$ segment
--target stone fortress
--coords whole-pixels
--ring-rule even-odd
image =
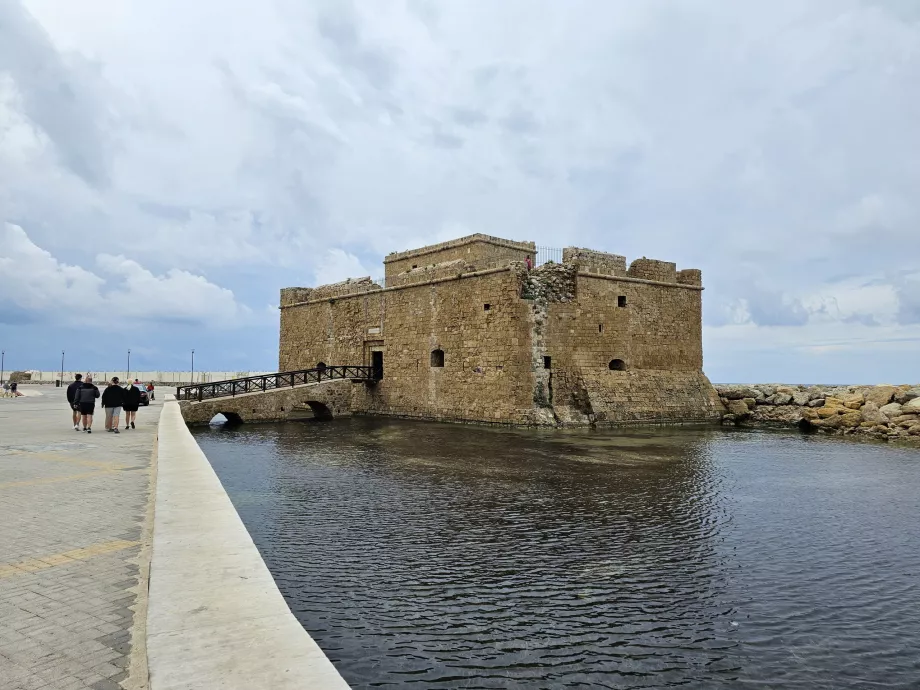
[[[597,425],[635,423],[679,423],[718,420],[724,408],[702,369],[701,271],[694,269],[677,270],[674,263],[642,258],[627,264],[624,256],[571,247],[562,250],[562,262],[536,266],[536,244],[478,234],[385,257],[385,287],[365,277],[313,288],[297,287],[281,289],[279,372],[329,365],[362,364],[375,367],[377,382],[336,382],[336,410],[433,420],[528,425]]]

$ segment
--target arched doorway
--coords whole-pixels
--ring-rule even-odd
[[[621,359],[612,359],[608,365],[610,370],[621,371],[625,371],[627,367],[625,361]]]

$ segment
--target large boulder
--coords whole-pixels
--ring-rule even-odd
[[[901,414],[920,414],[920,397],[909,400],[906,404],[902,405]]]
[[[782,406],[768,406],[757,406],[752,415],[752,420],[756,422],[780,425],[785,426],[793,426],[797,425],[804,419],[809,419],[817,416],[814,410],[797,406],[786,405]]]
[[[898,390],[896,387],[888,385],[882,385],[869,389],[866,395],[866,401],[875,403],[880,408],[890,403],[893,399]]]
[[[898,403],[892,402],[881,407],[880,408],[880,412],[890,419],[902,415],[902,406]]]
[[[811,399],[810,392],[806,390],[807,391],[797,391],[792,394],[793,403],[799,406],[806,406]]]
[[[791,394],[782,391],[778,391],[766,399],[766,404],[775,405],[787,405],[791,403],[793,399]]]
[[[809,400],[824,399],[827,394],[826,390],[820,386],[812,386],[807,389],[809,396]]]
[[[875,425],[884,423],[888,421],[888,418],[880,410],[879,406],[871,400],[866,402],[864,406],[860,410],[863,422]]]
[[[844,405],[843,401],[839,398],[828,396],[825,400],[823,407],[816,408],[818,416],[823,419],[843,414],[849,410]]]
[[[807,405],[812,408],[821,407],[825,405],[825,398],[815,398],[808,401]]]
[[[823,419],[816,420],[812,423],[822,428],[839,429],[847,429],[859,427],[862,421],[862,417],[861,413],[857,411],[848,410],[843,414],[839,414]]]
[[[844,395],[842,399],[844,406],[853,410],[857,410],[861,408],[865,401],[865,396],[861,393],[849,393]]]
[[[750,416],[750,411],[748,405],[743,400],[729,399],[726,404],[728,410],[728,414],[733,416],[735,422],[740,421]]]
[[[757,391],[747,386],[727,386],[717,387],[717,391],[721,397],[727,400],[740,400],[746,398],[757,398]]]
[[[920,398],[920,387],[912,387],[914,388],[903,389],[898,391],[894,398],[895,401],[903,405],[914,399]]]

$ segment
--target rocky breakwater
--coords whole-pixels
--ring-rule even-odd
[[[806,431],[821,431],[840,434],[853,434],[887,440],[904,441],[920,444],[920,386],[901,385],[857,386],[794,386],[773,384],[747,386],[739,385],[719,386],[715,387],[726,410],[722,418],[722,425],[797,427]]]

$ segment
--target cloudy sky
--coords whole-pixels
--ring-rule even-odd
[[[278,288],[381,273],[384,254],[479,231],[554,247],[575,245],[668,260],[704,270],[706,371],[714,381],[867,382],[920,381],[920,4],[914,0],[642,0],[548,1],[242,0],[0,0],[0,344],[6,351],[6,368],[55,368],[65,348],[71,368],[114,369],[132,348],[132,368],[186,368],[193,347],[198,369],[271,370],[277,366]]]

